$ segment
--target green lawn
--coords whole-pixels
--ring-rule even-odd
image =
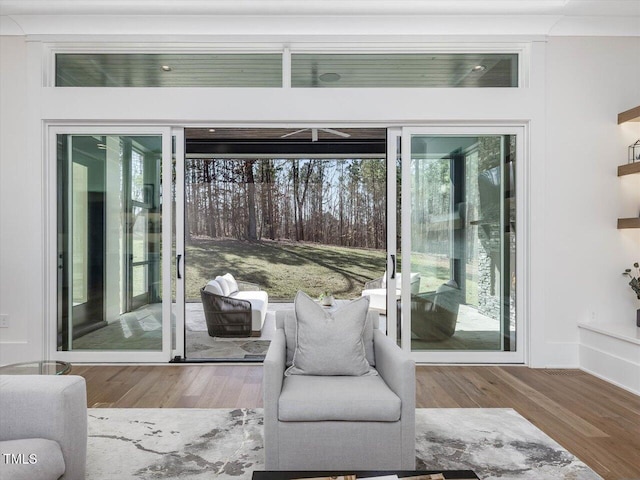
[[[386,251],[380,250],[349,248],[303,242],[267,241],[252,242],[227,239],[193,239],[190,245],[186,246],[185,266],[186,298],[190,300],[200,300],[199,289],[216,276],[229,272],[238,280],[260,284],[269,294],[270,300],[292,301],[297,291],[302,290],[315,298],[326,290],[331,291],[336,298],[354,298],[359,296],[366,281],[382,276],[385,269]]]

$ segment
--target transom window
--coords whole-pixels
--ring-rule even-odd
[[[518,53],[294,53],[171,53],[56,53],[55,86],[60,87],[228,87],[281,88],[289,85],[293,88],[448,88],[519,87]]]

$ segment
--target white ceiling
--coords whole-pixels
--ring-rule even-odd
[[[519,35],[599,35],[640,36],[640,0],[247,0],[0,0],[0,35],[100,36],[128,35],[210,37],[218,36],[226,41],[251,41],[259,36],[264,40],[268,35],[275,41],[293,41],[297,39],[334,37],[334,41],[345,41],[338,36],[364,39],[383,36],[386,42],[394,35],[412,41],[428,36]]]
[[[552,15],[575,16],[640,16],[640,0],[324,0],[320,1],[312,0],[0,0],[0,14],[5,15],[212,15],[424,15]]]

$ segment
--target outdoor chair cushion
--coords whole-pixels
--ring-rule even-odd
[[[268,292],[261,290],[255,290],[251,291],[239,291],[231,295],[231,298],[242,300],[246,300],[250,302],[252,311],[252,330],[256,331],[261,330],[268,307]]]
[[[229,284],[227,280],[222,276],[216,276],[214,280],[219,284],[222,290],[224,296],[230,296],[231,292],[231,289]]]
[[[454,280],[451,280],[446,283],[440,285],[436,291],[435,299],[433,308],[443,309],[449,312],[457,312],[459,307],[459,300],[455,295],[460,291],[457,284]]]
[[[229,285],[229,294],[233,294],[239,291],[239,287],[237,282],[231,273],[227,273],[221,277],[226,280],[228,287]]]
[[[10,480],[57,480],[64,474],[65,470],[64,458],[59,443],[53,440],[41,438],[29,438],[14,440],[0,441],[0,449],[3,454],[21,455],[21,461],[15,463],[7,462],[3,456],[0,465],[0,478]]]
[[[280,421],[290,422],[319,421],[365,421],[394,422],[399,420],[401,415],[401,400],[387,385],[380,376],[308,376],[294,375],[285,378],[278,402],[278,416]]]
[[[223,292],[222,288],[219,283],[215,280],[210,280],[204,288],[206,292],[212,293],[218,295],[224,295]]]
[[[369,303],[368,298],[362,297],[343,306],[332,312],[327,312],[303,292],[299,290],[294,301],[297,327],[296,332],[297,341],[292,364],[285,372],[285,376],[294,375],[377,375],[376,371],[371,368],[366,358],[363,337]]]

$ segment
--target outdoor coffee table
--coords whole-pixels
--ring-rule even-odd
[[[33,362],[28,362],[11,364],[0,367],[0,375],[63,375],[68,373],[71,369],[71,363],[60,361],[35,361]]]
[[[441,473],[448,480],[457,480],[480,479],[473,471],[469,470],[446,471],[440,470],[430,470],[428,471],[325,471],[254,471],[252,475],[252,480],[288,480],[308,478],[319,478],[336,477],[348,475],[355,475],[356,479],[389,475],[397,475],[399,478],[420,476],[424,475]]]

